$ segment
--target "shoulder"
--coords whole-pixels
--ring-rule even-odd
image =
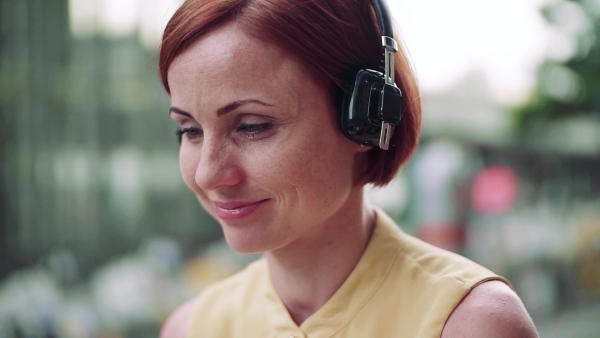
[[[169,317],[163,325],[160,334],[160,338],[183,338],[187,337],[187,333],[186,333],[189,322],[197,302],[197,298],[188,301],[182,305],[177,308]]]
[[[441,337],[445,338],[464,337],[488,337],[493,338],[512,337],[533,338],[538,337],[535,327],[523,304],[515,292],[504,283],[499,281],[488,281],[474,288],[456,307],[446,322]]]
[[[215,283],[205,288],[195,297],[177,308],[164,323],[161,332],[160,338],[172,338],[187,337],[188,332],[195,332],[199,330],[209,330],[216,329],[222,325],[227,325],[235,313],[243,312],[247,305],[252,303],[255,297],[259,297],[261,288],[265,283],[264,279],[268,277],[264,260],[258,260],[250,264],[243,270],[225,279]]]
[[[410,265],[415,268],[415,272],[424,275],[433,282],[448,281],[448,280],[457,281],[467,290],[473,285],[475,285],[482,280],[497,276],[495,273],[461,255],[455,253],[430,244],[416,237],[410,235],[401,230],[399,226],[381,210],[377,210],[378,228],[376,228],[385,240],[385,244],[380,246],[391,246],[399,249],[398,253],[403,261],[402,269],[406,269],[408,260]]]

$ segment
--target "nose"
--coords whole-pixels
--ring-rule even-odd
[[[238,162],[238,152],[232,147],[219,140],[210,140],[205,137],[202,147],[200,157],[195,174],[195,182],[200,188],[206,191],[214,190],[225,187],[232,187],[238,185],[243,179],[243,172]]]

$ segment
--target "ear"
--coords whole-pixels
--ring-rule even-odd
[[[369,146],[360,144],[356,144],[356,151],[359,152],[367,152],[373,149],[374,148],[373,146]]]

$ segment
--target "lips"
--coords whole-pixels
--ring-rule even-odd
[[[214,202],[215,208],[216,213],[218,217],[224,220],[238,220],[246,218],[256,213],[269,199],[263,199],[265,200],[245,201],[238,201]]]

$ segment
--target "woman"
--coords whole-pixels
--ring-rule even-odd
[[[535,328],[522,304],[505,279],[461,257],[423,243],[401,232],[390,218],[364,201],[363,187],[367,182],[382,186],[389,182],[414,151],[419,138],[420,104],[415,80],[404,52],[397,52],[386,66],[386,75],[379,75],[381,91],[371,88],[365,92],[374,99],[373,118],[382,124],[374,133],[381,136],[379,143],[361,139],[360,124],[354,120],[360,113],[346,114],[361,100],[351,96],[357,71],[362,68],[378,68],[382,55],[381,33],[389,31],[384,5],[377,1],[356,0],[189,0],[176,12],[165,30],[160,57],[160,69],[163,85],[171,97],[170,117],[179,125],[181,175],[204,208],[221,224],[228,245],[241,253],[264,253],[264,257],[234,276],[212,286],[174,312],[162,329],[162,337],[536,337]],[[383,38],[388,57],[395,48],[393,41]]]

